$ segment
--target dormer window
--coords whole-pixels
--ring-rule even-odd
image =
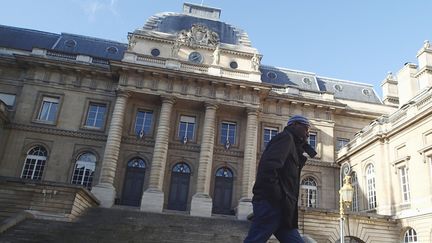
[[[311,78],[305,77],[302,79],[302,82],[308,85],[311,85],[312,83],[313,82],[309,79]]]
[[[372,95],[371,94],[370,90],[366,89],[363,89],[362,91],[363,95],[368,96],[368,97]]]
[[[342,85],[338,84],[336,84],[335,86],[334,84],[334,89],[339,92],[342,92],[343,88]]]
[[[272,80],[276,79],[277,78],[277,74],[274,72],[270,71],[267,73],[267,77]]]
[[[118,52],[118,48],[113,46],[111,46],[106,49],[108,53],[113,54],[114,54]]]
[[[69,39],[70,40],[66,40],[64,43],[66,47],[73,48],[77,45],[77,42],[75,40]]]

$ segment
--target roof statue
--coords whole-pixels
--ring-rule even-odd
[[[260,62],[260,57],[256,54],[255,53],[251,60],[251,66],[252,70],[257,71],[259,70]]]
[[[219,45],[217,45],[212,55],[213,56],[213,60],[212,64],[214,65],[218,65],[220,60],[220,50]]]
[[[422,46],[426,49],[430,48],[430,44],[429,40],[425,40],[424,42],[424,46]]]

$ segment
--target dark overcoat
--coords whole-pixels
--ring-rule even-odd
[[[263,153],[258,167],[256,179],[253,190],[254,195],[253,200],[267,200],[275,206],[282,208],[283,214],[283,226],[289,229],[298,228],[298,203],[300,180],[300,173],[307,159],[303,154],[304,150],[301,148],[304,144],[295,134],[292,127],[286,127],[283,131],[275,136],[269,143]]]

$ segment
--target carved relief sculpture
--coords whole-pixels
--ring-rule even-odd
[[[193,24],[190,30],[183,30],[178,33],[177,37],[176,42],[186,45],[191,46],[196,45],[217,46],[219,43],[219,35],[215,32],[203,25],[201,25]]]

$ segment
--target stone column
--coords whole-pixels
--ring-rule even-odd
[[[244,156],[243,169],[241,191],[241,198],[238,205],[237,210],[237,218],[241,220],[245,220],[248,214],[252,212],[252,203],[251,205],[253,183],[255,179],[256,175],[257,145],[258,115],[258,111],[255,109],[251,109],[247,108],[247,123],[245,143]]]
[[[216,115],[217,105],[208,103],[204,106],[206,107],[204,122],[203,133],[201,144],[199,163],[197,179],[197,185],[196,194],[192,198],[190,215],[197,216],[211,217],[212,207],[212,200],[209,195],[210,187],[210,182],[212,178],[211,170],[212,171],[213,152],[215,137],[215,129]]]
[[[114,186],[114,180],[116,172],[118,157],[121,143],[123,126],[124,116],[127,100],[130,95],[128,92],[120,91],[117,93],[117,97],[109,129],[108,136],[105,148],[101,169],[101,174],[99,179],[99,183],[92,188],[92,193],[98,198],[100,202],[102,207],[112,207],[116,193]]]
[[[160,114],[159,123],[156,133],[155,144],[151,166],[149,185],[148,189],[144,192],[142,197],[141,204],[141,210],[145,211],[158,212],[162,212],[163,208],[164,200],[164,194],[162,190],[168,149],[170,125],[170,121],[172,110],[175,100],[174,98],[170,97],[162,97],[162,105]]]

